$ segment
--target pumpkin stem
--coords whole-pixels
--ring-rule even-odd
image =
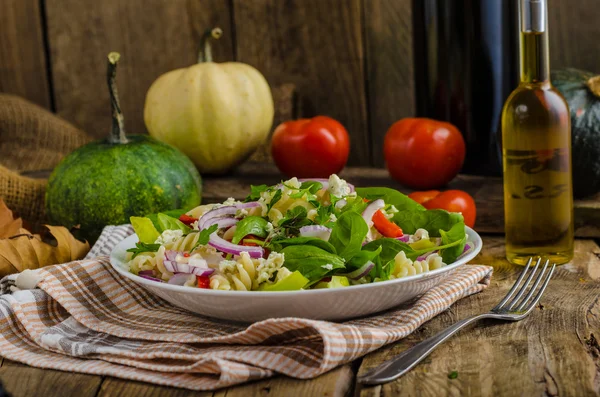
[[[120,58],[120,54],[116,52],[112,52],[108,54],[107,80],[111,102],[112,116],[112,129],[108,140],[112,143],[119,143],[124,144],[128,142],[125,131],[124,122],[124,117],[120,106],[116,81],[116,76],[117,64]]]
[[[600,74],[599,76],[595,76],[591,78],[587,81],[587,85],[590,90],[596,97],[600,98]]]
[[[223,32],[221,28],[217,27],[215,28],[206,30],[201,39],[200,44],[200,48],[198,58],[198,63],[209,62],[213,62],[212,55],[211,45],[210,43],[211,39],[218,39],[222,36]]]

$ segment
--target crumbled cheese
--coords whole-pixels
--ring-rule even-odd
[[[399,212],[399,211],[394,205],[390,205],[384,213],[385,217],[388,219],[389,219],[393,218],[395,214]]]
[[[337,219],[336,215],[332,213],[331,215],[330,213],[329,220],[331,222],[336,222],[337,220]]]
[[[268,233],[272,233],[274,229],[274,227],[272,223],[271,222],[267,222],[266,226],[265,227],[265,231]]]
[[[277,270],[281,268],[284,262],[284,254],[282,253],[272,252],[267,259],[261,258],[259,260],[259,264],[256,269],[257,273],[257,284],[261,284],[261,283],[269,280]]]
[[[199,230],[198,222],[200,221],[197,220],[195,221],[191,224],[191,228],[194,230]]]
[[[327,265],[322,265],[321,267],[330,271],[333,270],[333,265],[331,264],[325,264]]]
[[[238,209],[236,213],[236,217],[239,218],[245,217],[249,215],[248,210],[243,208],[239,209]]]
[[[336,174],[332,174],[328,179],[329,185],[328,189],[331,195],[338,197],[343,197],[347,196],[352,192],[346,181],[340,178]]]
[[[275,281],[276,282],[280,281],[293,273],[288,269],[284,267],[281,267],[277,272],[276,278]]]
[[[219,271],[223,273],[228,272],[234,272],[236,271],[238,262],[234,260],[222,260],[219,264]]]
[[[233,197],[229,197],[229,198],[221,204],[224,206],[231,206],[236,204],[237,202]]]
[[[166,230],[156,239],[155,244],[159,244],[163,245],[171,243],[183,236],[183,231],[181,230]]]
[[[284,182],[283,181],[283,186],[286,187],[293,189],[298,190],[301,188],[301,182],[296,178],[298,177],[294,177],[290,179]]]

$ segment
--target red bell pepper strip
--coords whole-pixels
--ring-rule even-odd
[[[194,222],[198,220],[198,218],[195,218],[185,214],[182,214],[179,218],[180,221],[188,226],[191,226]]]
[[[210,280],[209,276],[196,276],[197,278],[197,280],[198,288],[210,289]]]
[[[391,238],[402,237],[403,233],[402,229],[397,225],[386,218],[385,214],[379,209],[373,216],[372,220],[376,229],[385,237]]]

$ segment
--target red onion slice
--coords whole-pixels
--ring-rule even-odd
[[[152,270],[143,270],[138,272],[138,276],[145,276],[154,277],[154,271]]]
[[[377,199],[370,203],[365,209],[362,214],[362,216],[365,221],[369,227],[369,228],[373,226],[372,218],[377,211],[385,207],[385,202],[381,199]]]
[[[166,250],[164,254],[167,261],[176,261],[177,254],[178,255],[182,254],[181,252],[174,250]]]
[[[183,286],[186,282],[190,281],[190,276],[196,277],[195,276],[195,275],[188,273],[178,273],[169,279],[168,284],[178,285]]]
[[[397,239],[397,240],[408,243],[410,238],[410,235],[408,234],[404,234],[403,236],[395,238]]]
[[[372,270],[375,265],[372,261],[367,261],[363,266],[358,269],[354,270],[355,271],[345,274],[340,274],[340,276],[345,276],[351,279],[356,280],[357,280],[365,276]]]
[[[227,228],[233,226],[239,222],[239,220],[235,218],[222,217],[224,218],[210,219],[208,220],[206,224],[205,228],[209,228],[211,226],[215,224],[217,224],[219,229],[223,228]]]
[[[139,275],[139,277],[149,280],[157,282],[159,282],[163,283],[164,281],[154,277],[150,276],[143,275]]]
[[[222,206],[211,210],[207,212],[199,218],[198,225],[198,229],[202,230],[215,223],[210,224],[208,223],[210,219],[222,218],[235,215],[239,209],[244,209],[257,207],[261,206],[259,202],[255,201],[255,202],[242,203],[230,206]]]
[[[264,249],[261,247],[246,246],[234,244],[218,236],[216,232],[211,235],[208,244],[212,246],[220,251],[231,254],[235,255],[239,255],[243,252],[247,252],[251,258],[258,258],[263,257],[264,253]]]
[[[199,276],[204,276],[212,274],[215,270],[211,268],[198,267],[187,264],[178,263],[174,261],[163,261],[166,270],[172,273],[184,273],[193,274]]]
[[[327,227],[320,225],[311,225],[309,226],[304,226],[299,229],[301,236],[306,237],[313,237],[318,238],[325,241],[328,241],[331,234],[331,229]]]

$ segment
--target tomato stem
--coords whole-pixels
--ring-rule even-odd
[[[108,55],[107,80],[111,102],[112,118],[112,129],[109,138],[109,142],[114,143],[124,144],[128,142],[126,135],[124,124],[124,117],[121,110],[116,82],[116,77],[117,65],[120,58],[120,54],[116,52],[110,52]]]
[[[212,56],[211,39],[218,39],[222,36],[223,32],[221,28],[215,27],[216,28],[206,30],[202,37],[200,41],[200,48],[198,56],[198,63],[211,62],[213,61]]]

